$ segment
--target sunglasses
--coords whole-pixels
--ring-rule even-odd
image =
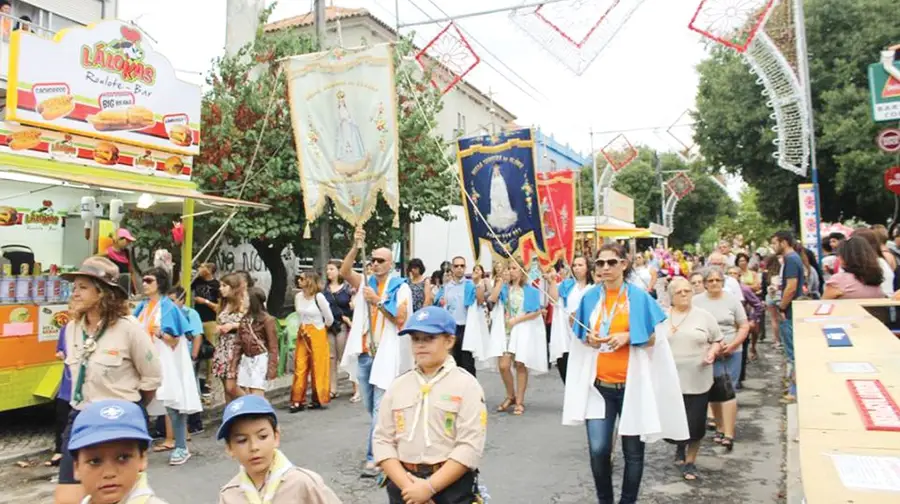
[[[145,284],[152,284],[156,282],[156,278],[154,277],[144,277],[141,281]]]
[[[455,268],[464,268],[465,266],[465,264],[453,264],[452,266]]]
[[[373,257],[370,261],[374,264],[382,264],[386,262],[387,261],[383,258]]]
[[[611,268],[615,267],[619,264],[620,260],[618,259],[608,259],[610,260],[597,259],[594,265],[600,268],[605,268],[607,265]]]

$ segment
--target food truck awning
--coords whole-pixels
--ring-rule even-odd
[[[616,238],[642,238],[651,237],[652,234],[649,229],[644,228],[606,225],[601,225],[596,227],[596,231],[599,237]]]
[[[146,183],[146,176],[139,180],[130,181],[120,176],[116,178],[103,178],[84,173],[84,167],[60,162],[51,162],[53,166],[48,166],[46,161],[18,157],[0,153],[0,171],[8,171],[26,175],[37,176],[77,184],[99,188],[152,194],[201,201],[211,205],[233,207],[244,207],[264,210],[269,209],[269,205],[260,203],[205,194],[197,190],[194,183],[185,181],[176,181],[165,179],[159,179],[159,183]],[[68,170],[64,169],[68,165],[74,169]]]

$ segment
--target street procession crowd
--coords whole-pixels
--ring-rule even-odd
[[[491,273],[456,256],[428,278],[422,260],[409,260],[405,276],[396,273],[391,249],[377,248],[361,259],[366,234],[360,229],[344,260],[328,263],[324,283],[315,271],[305,271],[296,279],[297,344],[289,359],[293,377],[288,412],[326,408],[337,396],[338,374],[347,373],[355,388],[351,402],[362,401],[371,420],[369,432],[357,434],[367,446],[361,475],[378,479],[391,503],[427,504],[484,502],[477,472],[488,432],[488,407],[517,416],[527,415],[528,379],[556,367],[565,387],[561,423],[585,426],[589,464],[599,503],[613,503],[612,454],[617,435],[625,459],[620,503],[637,503],[644,465],[644,444],[662,439],[672,444],[674,461],[687,481],[702,485],[695,461],[708,430],[724,454],[735,449],[738,402],[742,384],[758,356],[757,343],[768,337],[786,358],[784,401],[794,401],[792,303],[795,299],[893,296],[900,278],[900,250],[882,226],[873,226],[825,239],[826,256],[820,261],[787,231],[775,233],[768,245],[751,250],[724,240],[706,257],[658,248],[630,254],[622,244],[610,241],[544,271],[513,258],[494,261]],[[148,452],[169,452],[169,464],[182,465],[191,458],[187,442],[211,379],[221,380],[226,404],[216,437],[240,466],[218,495],[219,503],[340,503],[320,474],[295,466],[280,449],[280,416],[264,396],[277,373],[279,352],[274,319],[266,310],[266,295],[246,272],[230,272],[218,278],[215,264],[201,264],[192,287],[194,309],[186,306],[184,288],[171,285],[171,272],[155,267],[140,275],[144,298],[132,311],[119,278],[120,268],[108,258],[95,255],[67,276],[72,283],[71,322],[61,330],[58,350],[67,365],[59,401],[57,452],[50,464],[59,465],[58,503],[161,503],[148,482]],[[506,397],[486,398],[479,382],[487,368],[499,371]],[[153,416],[160,418],[157,445],[148,426]],[[353,269],[359,259],[364,263],[363,274]]]

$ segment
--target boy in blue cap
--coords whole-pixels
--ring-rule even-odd
[[[278,448],[280,444],[280,434],[274,409],[263,396],[247,395],[230,402],[225,409],[222,423],[217,434],[217,439],[226,441],[228,454],[242,465],[241,470],[220,492],[218,504],[291,504],[295,503],[314,504],[340,504],[340,500],[317,473],[294,466]]]
[[[383,397],[374,434],[373,445],[374,458],[389,479],[387,487],[390,504],[444,504],[481,502],[477,490],[477,468],[484,449],[487,420],[483,389],[473,375],[458,366],[451,355],[455,343],[456,324],[452,315],[442,308],[430,306],[415,312],[400,334],[409,334],[416,362],[416,368],[396,378]]]
[[[81,504],[166,504],[155,496],[147,481],[146,471],[148,463],[146,453],[152,439],[149,435],[145,417],[140,407],[133,403],[121,400],[102,400],[90,404],[78,415],[73,424],[68,449],[74,460],[75,475],[82,485],[87,495]]]

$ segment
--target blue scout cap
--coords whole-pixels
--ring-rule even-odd
[[[254,395],[246,395],[234,400],[226,406],[223,415],[223,420],[217,432],[217,440],[221,440],[225,439],[233,422],[240,417],[250,415],[270,415],[274,418],[277,426],[277,417],[273,408],[269,402],[263,397]]]
[[[421,332],[434,335],[443,334],[448,334],[455,335],[456,329],[456,322],[450,313],[445,309],[434,306],[428,306],[416,311],[399,334],[404,335],[413,332]]]
[[[122,400],[103,400],[89,404],[76,418],[73,424],[68,447],[70,451],[111,441],[126,440],[134,440],[150,443],[152,439],[148,432],[146,419],[140,407],[133,403]]]

